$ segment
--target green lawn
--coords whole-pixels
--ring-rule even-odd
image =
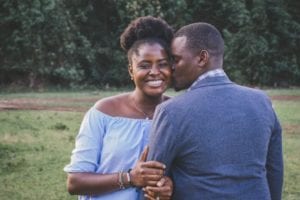
[[[66,175],[63,171],[63,166],[69,162],[71,151],[74,145],[74,141],[81,121],[85,111],[77,112],[53,111],[28,111],[12,110],[10,111],[0,111],[0,199],[26,200],[45,199],[49,200],[72,199],[77,199],[68,195],[65,184],[66,180]],[[292,200],[300,199],[300,158],[299,154],[300,150],[300,100],[290,100],[282,101],[274,100],[273,103],[282,125],[283,129],[283,139],[285,170],[284,195],[283,199]],[[100,98],[118,93],[118,91],[100,91],[89,92],[60,92],[38,93],[4,93],[0,94],[0,100],[5,100],[20,98],[34,98],[38,99],[57,98],[95,99]],[[266,90],[270,96],[277,95],[289,95],[300,96],[300,89],[295,89],[291,90]],[[94,103],[87,101],[80,101],[71,105],[75,106],[81,106],[87,109]],[[177,95],[173,92],[169,90],[168,94],[171,96]],[[70,106],[66,103],[61,103],[61,105]]]
[[[7,112],[0,112],[0,121],[1,125],[0,136],[0,177],[1,181],[0,188],[0,199],[10,199],[19,200],[46,199],[51,199],[55,200],[62,199],[72,199],[66,192],[65,181],[66,179],[65,174],[62,170],[64,165],[69,161],[71,150],[73,146],[76,133],[83,114],[78,112],[63,112],[41,111],[11,111]]]
[[[285,166],[284,183],[284,194],[283,199],[290,200],[296,200],[300,199],[300,158],[299,154],[300,150],[300,101],[273,101],[276,112],[280,120],[283,130],[283,140],[284,162]]]

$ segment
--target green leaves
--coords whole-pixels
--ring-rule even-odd
[[[75,0],[71,1],[61,0],[6,1],[2,0],[0,4],[0,84],[10,84],[18,79],[18,84],[35,88],[42,83],[54,84],[64,86],[87,84],[97,85],[101,87],[106,85],[125,86],[130,84],[127,71],[127,59],[125,53],[120,49],[119,42],[120,35],[131,20],[140,16],[151,15],[163,18],[173,26],[175,30],[186,24],[201,21],[212,23],[221,31],[225,39],[225,67],[231,78],[240,83],[267,85],[300,85],[300,71],[299,67],[300,53],[300,20],[299,16],[300,2],[295,0],[224,0],[209,1],[201,0],[118,0],[113,1],[105,0]]]
[[[35,87],[37,81],[48,77],[54,79],[56,83],[80,82],[83,78],[82,61],[87,56],[92,57],[93,52],[89,50],[90,48],[90,43],[80,31],[81,17],[73,17],[77,14],[81,16],[83,11],[73,8],[67,8],[65,1],[51,0],[37,0],[33,1],[11,1],[2,5],[2,9],[9,11],[8,16],[2,20],[1,25],[9,27],[0,32],[0,38],[5,40],[1,50],[0,59],[1,65],[0,70],[5,72],[13,78],[14,74],[20,72],[24,75],[22,81],[25,85],[29,85]],[[29,74],[33,74],[34,80],[29,81]],[[79,49],[82,51],[77,51]]]

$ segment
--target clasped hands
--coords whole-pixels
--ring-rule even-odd
[[[146,147],[137,163],[135,167],[130,171],[131,181],[133,185],[139,187],[143,187],[144,194],[147,200],[170,200],[172,195],[173,189],[173,184],[172,180],[168,177],[164,175],[164,171],[166,167],[165,165],[157,161],[146,161],[147,155],[150,148]]]

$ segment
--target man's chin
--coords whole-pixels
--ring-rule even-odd
[[[175,87],[174,86],[174,90],[177,92],[181,91],[183,89]]]
[[[177,85],[173,85],[173,87],[176,92],[186,89],[185,87],[181,87]]]
[[[177,92],[188,88],[189,86],[190,85],[186,85],[182,83],[180,85],[180,83],[175,81],[174,79],[172,83],[172,89],[173,87],[176,92]]]

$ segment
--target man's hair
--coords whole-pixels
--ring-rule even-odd
[[[202,50],[207,50],[211,55],[216,56],[223,56],[224,50],[224,41],[220,32],[212,25],[207,23],[201,22],[197,23],[195,23],[184,26],[177,31],[174,36],[175,38],[178,37],[185,36],[187,40],[186,43],[186,47],[190,49],[191,51],[196,53]]]
[[[120,44],[123,49],[127,52],[128,56],[129,63],[131,63],[131,59],[132,53],[138,54],[138,47],[142,44],[146,43],[150,44],[157,43],[161,45],[166,51],[169,57],[170,55],[170,45],[173,38],[173,30],[171,26],[165,21],[163,19],[150,16],[141,17],[137,18],[130,23],[121,35],[120,40]]]

